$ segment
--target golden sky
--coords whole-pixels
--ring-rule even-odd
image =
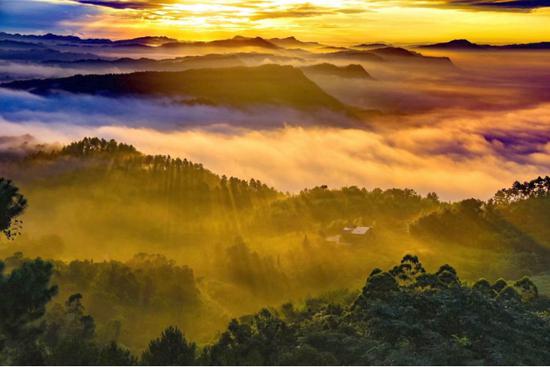
[[[37,7],[50,5],[56,7],[42,12],[54,19],[49,30],[35,11],[37,27],[27,26],[25,30],[73,33],[89,37],[110,37],[121,38],[146,35],[165,35],[182,39],[195,39],[206,40],[233,36],[237,34],[270,37],[280,37],[294,35],[302,39],[344,44],[357,42],[384,41],[403,43],[442,41],[457,38],[467,38],[473,41],[500,43],[550,40],[550,2],[546,0],[346,0],[339,1],[331,0],[216,0],[205,2],[186,0],[2,0],[0,7],[0,20],[8,22],[11,13],[24,12],[27,6],[30,12]],[[0,30],[11,30],[17,26],[4,29],[0,21]],[[25,17],[19,16],[20,22]]]

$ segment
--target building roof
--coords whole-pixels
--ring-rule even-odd
[[[351,232],[351,234],[358,235],[364,235],[372,228],[368,227],[355,227]]]

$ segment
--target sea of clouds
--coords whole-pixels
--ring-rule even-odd
[[[333,188],[350,185],[372,188],[408,187],[423,193],[435,191],[444,199],[452,200],[472,197],[489,198],[500,188],[509,186],[516,180],[526,180],[550,173],[550,92],[549,55],[536,53],[527,56],[519,53],[509,56],[468,54],[454,57],[460,67],[460,73],[428,76],[403,69],[397,75],[374,69],[377,81],[358,81],[329,79],[316,81],[327,91],[347,103],[363,109],[377,109],[385,113],[365,115],[360,123],[326,111],[302,112],[286,108],[260,106],[243,109],[215,106],[187,105],[164,99],[110,98],[98,96],[59,94],[48,97],[0,88],[0,152],[20,152],[44,143],[63,144],[89,136],[111,138],[135,145],[142,152],[183,157],[202,163],[213,172],[245,178],[257,178],[281,190],[295,192],[305,188],[325,184]],[[59,69],[28,69],[45,77],[58,75]],[[25,70],[13,65],[5,70],[13,75]]]

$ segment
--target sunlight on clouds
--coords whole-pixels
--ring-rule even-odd
[[[66,20],[60,24],[66,27],[73,27],[83,34],[124,37],[147,35],[166,35],[182,39],[209,40],[238,34],[271,37],[294,35],[305,39],[343,44],[379,40],[408,43],[447,40],[451,38],[469,38],[474,41],[483,42],[539,41],[550,37],[550,13],[547,8],[538,8],[531,11],[495,11],[494,7],[484,11],[447,1],[428,0],[420,1],[385,0],[353,0],[342,2],[327,0],[306,1],[298,0],[264,0],[256,1],[234,0],[218,0],[202,3],[189,0],[141,0],[126,2],[119,0],[72,0],[71,3],[101,9],[101,14]],[[68,2],[59,0],[54,3]]]
[[[21,135],[30,133],[44,141],[66,143],[88,136],[111,138],[133,144],[141,151],[151,154],[169,154],[174,157],[184,157],[203,164],[214,172],[245,178],[256,178],[281,189],[295,192],[304,188],[325,184],[333,188],[349,185],[371,188],[410,187],[422,193],[434,191],[447,200],[474,197],[487,199],[499,189],[508,186],[516,180],[527,180],[547,173],[550,168],[550,116],[550,104],[537,107],[499,113],[493,112],[462,113],[455,115],[445,113],[428,115],[420,119],[428,122],[421,126],[413,126],[403,117],[399,129],[366,130],[316,127],[285,127],[277,129],[257,131],[224,126],[214,130],[195,129],[179,131],[160,131],[153,128],[107,124],[100,126],[40,122],[39,116],[29,116],[25,123],[0,120],[0,128],[6,135]]]

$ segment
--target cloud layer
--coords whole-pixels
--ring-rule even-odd
[[[449,114],[436,113],[423,116],[421,125],[403,118],[399,127],[380,120],[373,131],[324,127],[285,127],[260,131],[227,128],[220,130],[189,129],[182,131],[161,131],[151,127],[125,126],[108,124],[94,125],[34,121],[30,115],[25,123],[0,119],[0,130],[6,135],[19,135],[30,133],[47,142],[67,142],[90,135],[111,138],[133,144],[146,153],[158,153],[189,158],[216,172],[246,178],[258,178],[282,190],[297,191],[307,187],[326,184],[332,187],[355,185],[371,188],[410,187],[424,193],[436,190],[444,199],[457,199],[471,197],[487,198],[500,188],[508,186],[515,180],[526,180],[539,175],[546,175],[550,169],[550,103],[539,107],[508,112],[477,112]]]

